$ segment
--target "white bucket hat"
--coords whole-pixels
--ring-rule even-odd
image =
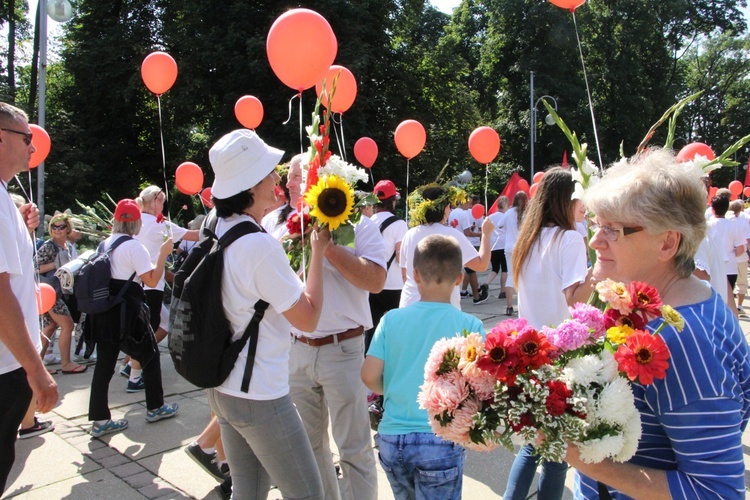
[[[261,182],[277,165],[285,152],[266,145],[255,132],[247,129],[237,129],[223,136],[213,145],[209,152],[209,159],[215,175],[215,179],[212,188],[212,196],[219,199],[225,199],[251,188]]]

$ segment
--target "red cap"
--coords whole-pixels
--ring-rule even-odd
[[[399,194],[393,182],[389,180],[381,180],[376,184],[374,189],[374,193],[380,200],[384,200],[390,198]]]
[[[141,211],[136,201],[129,199],[123,199],[118,202],[114,215],[114,220],[121,222],[133,222],[141,219]]]

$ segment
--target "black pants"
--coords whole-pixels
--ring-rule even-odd
[[[160,324],[161,316],[161,307],[163,302],[164,292],[163,290],[154,290],[150,289],[145,291],[146,304],[148,305],[150,314],[150,325],[155,333]]]
[[[97,359],[91,385],[89,408],[89,420],[93,421],[110,419],[111,415],[108,405],[108,394],[109,384],[112,379],[120,350],[119,343],[101,339],[97,344]],[[142,374],[145,385],[146,405],[148,410],[158,409],[164,404],[160,360],[157,354],[148,364],[144,365]]]
[[[22,420],[28,409],[32,399],[32,391],[28,383],[26,373],[22,367],[13,371],[0,375],[0,496],[5,490],[6,482],[15,459],[15,443]]]
[[[366,354],[374,334],[375,330],[383,315],[390,310],[399,307],[400,298],[401,294],[401,290],[390,290],[386,289],[376,294],[369,294],[369,301],[373,323],[373,327],[365,332],[365,354]]]

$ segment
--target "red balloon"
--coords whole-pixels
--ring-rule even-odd
[[[544,172],[540,172],[542,171],[535,173],[533,177],[533,183],[536,184],[540,182],[544,175]]]
[[[378,155],[378,147],[374,140],[368,137],[363,137],[356,141],[354,148],[354,155],[358,162],[367,168],[371,168],[376,160]]]
[[[479,204],[476,204],[472,206],[471,212],[472,216],[474,219],[478,219],[482,217],[485,213],[485,209],[483,205]]]
[[[337,52],[337,40],[327,20],[317,12],[307,9],[292,9],[278,17],[269,30],[266,47],[270,65],[277,77],[286,85],[300,92],[313,86],[324,77],[333,63]]]
[[[330,110],[337,113],[343,113],[349,109],[355,100],[357,93],[357,85],[356,80],[351,71],[344,67],[337,65],[332,65],[325,76],[326,93],[321,100],[322,104],[328,108],[328,94],[333,91],[333,83],[337,76],[335,91],[331,105]],[[316,94],[320,97],[322,90],[322,80],[316,84]]]
[[[38,312],[40,315],[49,311],[54,305],[56,301],[56,293],[53,287],[46,283],[40,283],[39,288],[36,294]]]
[[[207,187],[201,191],[200,196],[201,201],[204,206],[210,209],[214,207],[211,197],[212,193],[211,187]]]
[[[572,12],[578,7],[584,4],[586,0],[550,0],[551,3],[559,7],[570,10]]]
[[[150,54],[144,59],[141,68],[141,75],[144,82],[148,89],[156,95],[160,95],[166,92],[172,87],[176,80],[178,71],[176,62],[168,53],[156,51]]]
[[[264,114],[263,106],[260,100],[253,96],[247,95],[238,99],[234,107],[235,115],[239,122],[245,127],[249,129],[254,129],[259,126],[262,121]]]
[[[745,197],[750,197],[750,186],[744,188],[743,193]]]
[[[500,138],[497,132],[492,128],[484,126],[476,129],[471,133],[468,141],[469,151],[477,162],[484,164],[488,164],[494,160],[500,150],[501,144]]]
[[[197,164],[190,162],[184,162],[176,168],[175,179],[175,183],[178,190],[182,193],[191,196],[200,192],[203,186],[204,175],[201,169]]]
[[[529,191],[529,195],[532,199],[533,198],[539,186],[538,182],[536,182],[530,186]]]
[[[528,193],[529,191],[529,186],[528,182],[524,179],[520,179],[518,182],[518,189],[524,191]]]
[[[675,159],[680,162],[692,161],[695,157],[697,155],[703,156],[709,160],[715,159],[715,155],[712,149],[706,144],[698,142],[694,142],[686,145],[680,150]]]
[[[422,124],[415,120],[405,120],[399,124],[395,131],[394,137],[396,146],[399,152],[408,159],[410,159],[418,155],[424,147],[426,142],[426,133]]]
[[[734,180],[729,183],[728,188],[731,193],[736,197],[740,195],[741,194],[743,190],[743,183],[737,180]]]
[[[31,124],[29,125],[32,135],[32,143],[37,150],[31,154],[29,162],[29,168],[35,168],[43,162],[45,161],[51,149],[51,139],[47,132],[41,127],[35,124]]]

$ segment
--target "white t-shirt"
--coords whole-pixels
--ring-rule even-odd
[[[404,220],[397,220],[389,225],[382,233],[384,239],[386,255],[386,264],[394,253],[396,244],[401,243],[408,229]],[[398,256],[393,258],[387,273],[384,290],[402,290],[404,283],[400,267],[397,261]],[[388,211],[376,212],[370,219],[378,227],[386,220],[394,215]]]
[[[541,232],[536,243],[532,247],[518,276],[518,301],[519,317],[526,318],[530,325],[537,329],[545,325],[556,326],[564,320],[570,317],[568,306],[563,290],[576,283],[582,283],[586,280],[587,268],[585,246],[582,236],[576,230],[562,230],[558,227],[544,227]]]
[[[481,227],[484,220],[484,216],[478,218],[474,218],[470,210],[465,211],[465,225],[464,230],[468,229],[472,232],[481,232]],[[467,237],[470,243],[477,249],[480,245],[481,237],[477,236]]]
[[[171,236],[173,241],[177,242],[186,234],[188,230],[166,220],[157,224],[155,215],[153,215],[143,212],[141,216],[142,220],[142,227],[139,233],[134,237],[143,244],[151,257],[151,261],[155,266],[158,260],[159,251],[166,237]],[[165,286],[164,275],[153,289],[159,290],[163,290]],[[150,287],[144,286],[145,289],[151,289]]]
[[[259,326],[259,334],[253,371],[248,393],[241,392],[241,385],[247,359],[248,345],[243,348],[229,376],[217,390],[235,397],[254,400],[273,400],[289,393],[288,368],[290,345],[290,324],[283,314],[296,304],[304,290],[304,285],[292,270],[280,242],[267,233],[257,232],[239,238],[225,250],[222,278],[222,301],[225,314],[234,332],[234,341],[240,338],[255,312],[254,305],[260,299],[270,303]],[[246,221],[255,222],[250,216],[235,214],[228,218],[218,220],[216,234],[220,237],[236,224]]]
[[[414,278],[414,255],[419,242],[428,236],[435,234],[440,234],[453,237],[457,240],[462,252],[462,262],[463,266],[478,256],[478,252],[463,233],[454,228],[437,223],[417,226],[408,230],[402,242],[400,257],[400,267],[406,269],[406,279],[401,295],[399,307],[402,308],[419,301],[421,296]],[[451,296],[451,304],[460,310],[460,287],[455,286]]]
[[[728,283],[726,275],[725,266],[722,258],[714,240],[707,234],[700,244],[698,249],[694,258],[695,267],[706,272],[709,276],[709,280],[710,284],[714,289],[726,302],[728,297]]]
[[[35,269],[34,264],[34,245],[23,219],[9,195],[5,186],[0,186],[0,273],[8,273],[10,287],[18,302],[31,339],[37,350],[41,350],[41,344],[39,330],[39,319],[36,298],[36,284],[34,278]],[[8,373],[22,367],[2,341],[0,341],[0,374]],[[4,296],[1,300],[8,300]]]
[[[737,275],[738,269],[735,253],[735,248],[742,245],[745,245],[746,241],[741,227],[726,218],[720,217],[707,221],[709,235],[716,242],[720,254],[724,261],[725,269],[727,275]]]
[[[111,275],[112,279],[128,280],[135,271],[134,283],[142,284],[140,277],[141,275],[151,271],[155,267],[151,260],[149,253],[143,244],[135,238],[120,244],[110,255]],[[104,242],[104,250],[106,251],[117,240],[127,235],[116,233],[108,237]]]
[[[465,214],[468,212],[460,207],[457,207],[450,211],[449,216],[447,221],[448,225],[459,230],[460,230],[462,233],[465,225]]]
[[[743,235],[745,239],[747,246],[747,240],[750,239],[750,216],[744,212],[740,212],[740,214],[736,217],[731,220],[736,224],[740,226],[740,231]],[[736,257],[737,263],[748,262],[748,258],[747,247],[746,250],[741,255]]]
[[[287,232],[286,221],[279,223],[278,221],[279,215],[283,209],[287,207],[287,204],[266,214],[261,221],[261,226],[265,229],[267,233],[274,237],[274,239],[280,240]],[[289,215],[297,212],[294,209]]]
[[[492,234],[491,245],[491,251],[500,250],[504,250],[505,246],[506,230],[505,223],[506,225],[506,213],[498,211],[489,215],[489,219],[494,224],[495,228]]]
[[[518,238],[519,233],[518,212],[516,207],[510,207],[505,213],[506,217],[505,221],[506,235],[505,244],[506,260],[511,258],[512,251]]]

